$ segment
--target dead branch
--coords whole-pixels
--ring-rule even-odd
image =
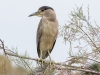
[[[75,70],[80,71],[89,72],[97,74],[100,74],[100,72],[99,72],[92,70],[85,69],[81,67],[71,66],[70,64],[70,66],[65,63],[59,63],[53,62],[54,66],[54,69],[61,70]],[[5,49],[4,44],[4,43],[0,38],[1,46],[0,44],[0,49],[4,49],[3,50],[6,56],[7,55],[13,56],[26,59],[27,59],[36,61],[41,62],[43,61],[41,59],[28,57],[22,56],[15,53],[10,50],[12,53],[5,51],[8,49]],[[48,64],[50,63],[46,61],[45,61],[42,62]],[[60,66],[60,65],[64,67],[59,68],[58,66]]]

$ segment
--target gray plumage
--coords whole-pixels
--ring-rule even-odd
[[[38,26],[37,33],[36,41],[37,45],[37,52],[39,57],[42,57],[43,60],[44,59],[49,55],[50,52],[51,54],[51,50],[52,51],[56,41],[58,33],[58,21],[57,21],[55,12],[53,8],[47,6],[43,6],[39,8],[38,12],[35,12],[35,15],[38,16],[42,17]],[[34,16],[32,13],[30,16]],[[41,55],[41,50],[42,52],[42,56]],[[48,52],[49,50],[49,53]]]

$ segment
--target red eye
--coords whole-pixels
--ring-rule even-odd
[[[45,10],[42,9],[41,11],[43,12]]]

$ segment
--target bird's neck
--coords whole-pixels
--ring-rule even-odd
[[[45,17],[46,19],[47,20],[54,22],[56,21],[56,16],[55,12],[48,12],[50,13],[45,13],[44,19]]]

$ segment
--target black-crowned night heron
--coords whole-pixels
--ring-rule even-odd
[[[38,56],[42,59],[44,59],[49,55],[50,57],[49,53],[50,54],[55,44],[57,38],[58,32],[58,22],[56,17],[56,13],[55,13],[54,9],[48,6],[43,6],[39,8],[38,11],[30,15],[29,16],[29,17],[33,16],[37,16],[42,17],[38,26],[37,33],[36,41],[37,43],[37,50]]]

